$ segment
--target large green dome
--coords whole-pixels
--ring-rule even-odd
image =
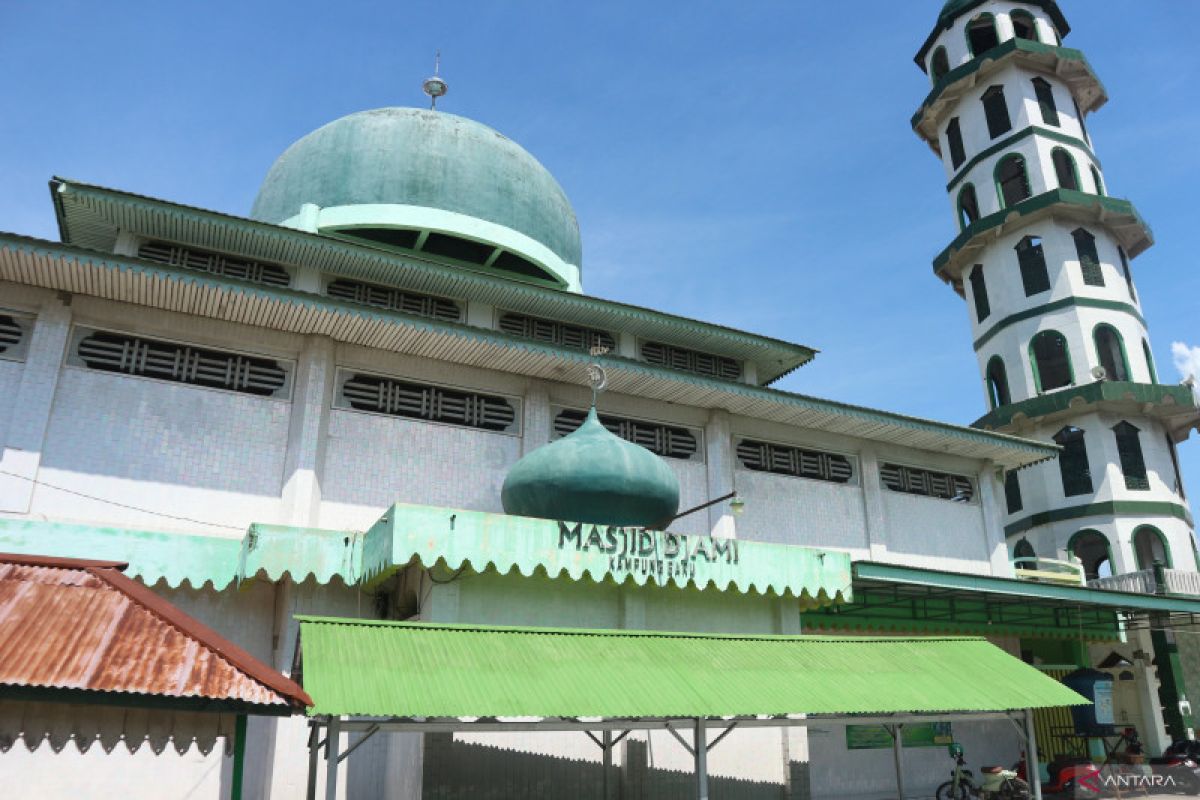
[[[492,244],[531,261],[572,284],[569,276],[558,275],[561,265],[574,268],[576,285],[582,257],[578,222],[564,191],[550,173],[522,147],[484,124],[451,114],[411,108],[384,108],[352,114],[323,126],[292,144],[270,168],[253,206],[251,217],[271,223],[304,226],[306,204],[309,218],[319,213],[319,222],[306,224],[323,232],[395,229],[435,231],[470,241]]]
[[[537,449],[520,460],[508,473],[502,489],[502,502],[505,512],[515,515],[616,526],[657,526],[669,522],[678,511],[680,489],[677,476],[663,460],[641,446],[625,441],[604,428],[593,407],[583,425],[566,437]]]

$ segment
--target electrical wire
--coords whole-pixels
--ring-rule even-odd
[[[237,531],[244,532],[244,527],[215,523],[179,515],[174,515],[159,511],[152,510],[93,495],[42,481],[12,472],[0,469],[0,474],[26,481],[35,485],[59,491],[83,498],[125,509],[169,519]]]

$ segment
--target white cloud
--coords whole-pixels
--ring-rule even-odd
[[[1180,374],[1181,378],[1186,379],[1191,375],[1199,382],[1193,388],[1193,392],[1200,403],[1200,346],[1189,346],[1182,342],[1173,342],[1171,348],[1174,363]]]

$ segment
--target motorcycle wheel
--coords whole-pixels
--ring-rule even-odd
[[[1019,778],[1013,778],[1006,781],[999,792],[999,797],[1005,800],[1028,800],[1031,796],[1030,788],[1027,782]]]
[[[972,800],[973,796],[966,782],[960,782],[957,788],[957,793],[952,781],[947,781],[939,786],[935,793],[936,800]]]

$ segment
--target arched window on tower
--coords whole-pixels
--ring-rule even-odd
[[[1158,382],[1155,365],[1151,349],[1147,339],[1142,340],[1143,351],[1147,366],[1150,379],[1152,384],[1157,384]]]
[[[930,62],[930,73],[932,78],[935,83],[947,74],[950,70],[947,52],[944,47],[938,46],[933,53]]]
[[[1032,80],[1043,123],[1056,127],[1061,126],[1051,84],[1043,78],[1037,77]]]
[[[1137,301],[1137,295],[1134,287],[1129,260],[1123,248],[1118,246],[1118,253],[1122,268],[1123,275],[1127,284],[1128,292],[1132,300]]]
[[[1015,545],[1013,553],[1015,559],[1036,559],[1036,552],[1027,538],[1022,537]],[[1014,475],[1017,473],[1013,472],[1008,474]]]
[[[1030,235],[1021,239],[1016,248],[1022,281],[1025,293],[1027,297],[1050,289],[1050,284],[1041,237]]]
[[[1001,357],[997,355],[990,359],[987,366],[987,382],[990,402],[993,410],[1003,406],[1011,404],[1011,396],[1005,366]]]
[[[1130,381],[1128,362],[1125,351],[1123,340],[1118,331],[1111,325],[1103,323],[1094,328],[1093,337],[1099,359],[1099,363],[1105,370],[1107,380],[1116,381]]]
[[[1059,147],[1052,150],[1052,159],[1058,184],[1060,188],[1078,191],[1080,187],[1076,163],[1074,159],[1066,149]]]
[[[1085,285],[1103,287],[1105,284],[1096,246],[1095,237],[1082,227],[1072,232],[1083,279]]]
[[[1148,491],[1150,487],[1139,434],[1139,429],[1126,421],[1122,421],[1113,428],[1115,434],[1121,470],[1125,480],[1126,489],[1134,491]]]
[[[1094,530],[1082,530],[1073,535],[1067,545],[1067,550],[1080,561],[1088,581],[1112,576],[1111,550],[1107,538],[1099,532]]]
[[[1105,191],[1104,186],[1098,169],[1093,164],[1090,168],[1091,174],[1095,191],[1094,193],[1100,196],[1105,196]]]
[[[946,136],[951,158],[952,167],[957,170],[965,161],[965,153],[959,120],[957,117],[952,119],[947,123]]]
[[[1077,101],[1072,97],[1073,108],[1076,114],[1076,118],[1080,127],[1081,132],[1085,141],[1091,142],[1089,137],[1083,113],[1080,108]]]
[[[1005,476],[1005,492],[1007,513],[1012,514],[1016,513],[1022,510],[1023,504],[1017,470],[1009,470]],[[1030,551],[1030,556],[1035,555]]]
[[[966,27],[966,36],[970,52],[973,57],[977,56],[999,45],[999,39],[994,17],[989,13],[983,13],[970,21]]]
[[[1012,125],[1002,85],[995,85],[988,88],[983,94],[981,99],[984,109],[990,137],[995,138],[1011,130]]]
[[[1066,338],[1057,331],[1047,330],[1034,335],[1030,345],[1031,359],[1036,388],[1039,393],[1058,389],[1073,384],[1073,375]]]
[[[1036,24],[1033,16],[1029,12],[1017,10],[1012,12],[1010,16],[1014,32],[1015,38],[1032,41],[1038,41]]]
[[[1155,563],[1159,563],[1168,568],[1173,567],[1170,551],[1166,538],[1160,530],[1150,525],[1143,525],[1135,529],[1132,539],[1133,547],[1137,564],[1139,570],[1152,569]]]
[[[1059,454],[1058,459],[1064,495],[1068,497],[1093,493],[1093,487],[1088,458],[1084,431],[1076,427],[1068,426],[1056,433],[1052,439],[1063,448]]]
[[[1010,207],[1030,197],[1032,195],[1024,157],[1018,154],[1008,154],[997,164],[995,175],[998,192],[1002,208]]]
[[[968,277],[971,288],[971,292],[975,308],[977,321],[981,322],[990,315],[990,305],[982,265],[977,264],[972,269]]]
[[[958,201],[960,228],[964,229],[979,219],[980,214],[977,195],[974,185],[970,183],[966,183],[959,192]]]

